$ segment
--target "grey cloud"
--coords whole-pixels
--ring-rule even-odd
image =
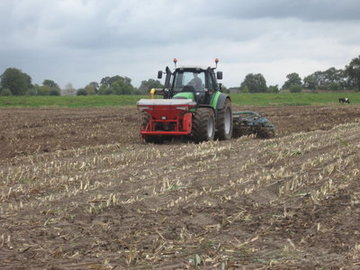
[[[271,1],[259,0],[247,1],[223,0],[184,0],[180,1],[166,0],[60,0],[0,0],[0,7],[0,55],[1,59],[0,72],[10,66],[19,67],[32,76],[37,83],[47,78],[53,79],[63,85],[70,82],[79,87],[104,75],[119,74],[129,76],[136,82],[146,79],[158,69],[170,63],[173,57],[177,57],[184,61],[207,65],[215,57],[220,57],[226,70],[226,63],[232,67],[224,78],[232,78],[225,85],[238,85],[240,81],[238,68],[243,72],[267,72],[274,82],[280,78],[275,73],[278,67],[268,68],[278,60],[287,68],[294,62],[294,58],[307,59],[301,70],[310,69],[321,66],[326,58],[330,63],[334,58],[334,52],[343,51],[347,52],[335,56],[338,64],[342,58],[345,63],[350,60],[350,55],[360,49],[358,40],[355,36],[359,18],[360,2],[347,0],[343,1],[313,1],[275,0]]]
[[[356,0],[345,0],[341,1],[333,0],[306,0],[302,1],[296,0],[264,0],[242,1],[231,0],[224,2],[215,1],[211,0],[211,4],[209,10],[210,14],[216,14],[219,16],[232,16],[240,19],[273,18],[281,19],[282,18],[295,18],[306,21],[321,21],[344,20],[360,20],[360,2]]]

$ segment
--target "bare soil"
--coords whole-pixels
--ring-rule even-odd
[[[360,263],[360,123],[360,106],[332,106],[253,107],[235,109],[258,111],[271,120],[277,128],[275,139],[263,140],[247,137],[226,141],[197,144],[177,142],[160,145],[144,144],[139,135],[139,115],[134,108],[62,109],[0,109],[0,269],[342,269],[360,269]]]

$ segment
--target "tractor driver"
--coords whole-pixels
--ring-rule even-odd
[[[203,90],[202,80],[198,77],[198,73],[195,73],[194,71],[193,75],[193,79],[187,84],[192,86],[196,89],[194,90]]]

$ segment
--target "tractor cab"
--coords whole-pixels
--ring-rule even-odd
[[[215,68],[207,67],[209,68],[195,67],[182,67],[176,68],[172,73],[169,67],[166,67],[166,76],[164,88],[163,92],[164,98],[183,99],[191,99],[199,105],[210,105],[214,93],[221,91],[221,84],[217,84],[217,79],[222,79],[222,72],[218,71],[215,77]],[[158,73],[158,78],[161,79],[164,72],[160,71]]]

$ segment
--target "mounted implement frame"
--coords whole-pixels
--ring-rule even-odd
[[[143,125],[141,131],[142,136],[157,135],[190,135],[192,128],[192,113],[189,111],[196,106],[196,103],[189,99],[188,100],[172,99],[168,100],[164,99],[141,99],[137,105],[140,111],[144,113]]]
[[[233,132],[233,137],[236,138],[247,135],[255,134],[257,138],[271,138],[275,136],[275,126],[266,118],[260,115],[259,113],[251,111],[242,111],[233,113],[233,121],[234,125]]]

